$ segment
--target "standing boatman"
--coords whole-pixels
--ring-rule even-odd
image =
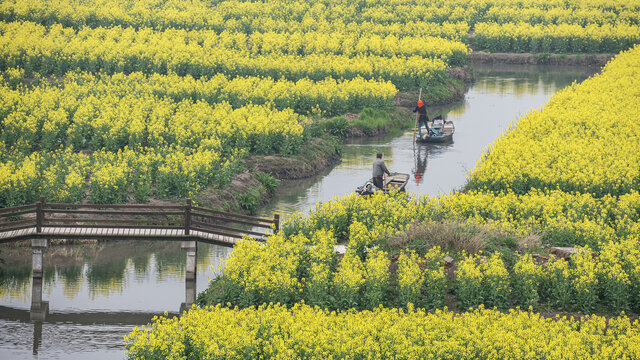
[[[418,100],[417,105],[413,112],[418,112],[419,116],[418,123],[417,122],[419,136],[421,137],[421,128],[423,123],[424,125],[430,135],[431,131],[429,128],[427,123],[429,120],[426,109],[426,107],[422,101],[423,100]]]
[[[384,191],[384,187],[383,176],[385,172],[389,176],[390,173],[382,159],[383,155],[382,153],[377,153],[376,158],[373,163],[373,184],[380,189]]]

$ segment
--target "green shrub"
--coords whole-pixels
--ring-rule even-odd
[[[484,274],[477,262],[476,257],[467,256],[463,260],[459,262],[456,274],[456,280],[457,284],[456,288],[457,292],[457,296],[462,308],[465,309],[476,307],[483,303],[484,297],[484,293],[483,288],[485,280],[484,279]]]
[[[595,308],[598,298],[598,281],[596,271],[596,261],[594,260],[590,251],[586,250],[574,254],[571,259],[573,265],[572,272],[572,283],[575,296],[575,302],[576,308],[584,313],[591,313]]]
[[[445,275],[443,259],[446,256],[438,245],[429,249],[425,255],[424,260],[425,267],[424,274],[424,306],[429,309],[443,308],[445,297],[447,286],[447,280]]]
[[[561,258],[559,260],[552,257],[550,261],[547,262],[543,272],[543,286],[544,294],[550,306],[561,309],[568,310],[571,305],[571,301],[573,292],[571,278],[571,274],[569,269],[568,262]]]
[[[512,295],[514,303],[526,309],[530,307],[536,308],[538,306],[540,297],[539,294],[540,281],[542,274],[542,270],[540,266],[536,264],[530,254],[527,254],[519,257],[514,266],[511,276]]]
[[[259,203],[259,198],[260,196],[257,189],[253,189],[246,193],[240,194],[237,198],[239,202],[241,207],[246,210],[251,214],[255,214],[257,210]]]
[[[343,117],[336,117],[322,122],[322,128],[327,132],[332,135],[342,138],[346,137],[349,133],[350,127],[349,121]]]
[[[278,186],[279,180],[274,177],[270,174],[259,172],[254,175],[259,182],[263,185],[270,194],[274,194]]]
[[[509,286],[509,275],[502,259],[502,255],[500,253],[496,252],[483,262],[482,267],[485,277],[484,276],[485,305],[504,309],[508,307],[509,303],[509,295],[510,291]]]
[[[335,263],[334,251],[335,239],[331,233],[325,230],[315,232],[312,238],[312,243],[315,244],[310,254],[310,263],[308,271],[307,289],[307,304],[325,307],[331,306],[335,300],[331,293],[331,284],[333,279]]]

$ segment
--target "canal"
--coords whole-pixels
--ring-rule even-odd
[[[146,325],[154,315],[179,314],[182,308],[207,286],[209,280],[222,271],[223,261],[232,249],[206,244],[198,244],[196,281],[185,281],[185,254],[176,242],[136,242],[122,241],[48,247],[45,253],[43,279],[34,281],[31,276],[31,248],[1,247],[0,258],[6,259],[0,279],[0,359],[124,359],[123,338],[134,326]],[[371,164],[377,151],[384,153],[386,163],[391,171],[409,173],[411,178],[406,191],[435,196],[459,189],[464,185],[468,171],[474,167],[483,150],[513,123],[533,109],[541,108],[552,94],[576,81],[581,82],[598,70],[590,67],[500,66],[475,66],[475,81],[461,103],[443,107],[429,107],[430,115],[441,114],[455,123],[456,131],[453,143],[413,146],[411,130],[391,136],[353,140],[344,145],[342,162],[314,178],[283,183],[274,202],[262,211],[264,215],[279,213],[284,217],[295,212],[308,212],[314,205],[351,192],[371,177]]]
[[[278,213],[284,216],[296,212],[308,212],[318,202],[324,202],[350,193],[371,177],[372,163],[377,152],[384,153],[385,164],[393,172],[408,173],[411,177],[406,190],[415,194],[427,194],[435,196],[462,188],[466,181],[466,175],[475,165],[483,151],[505,130],[530,111],[541,108],[553,93],[575,82],[580,82],[594,74],[595,68],[577,67],[506,65],[478,65],[474,67],[475,80],[462,102],[446,106],[427,108],[431,117],[441,114],[456,125],[452,143],[442,144],[425,144],[413,146],[413,129],[394,135],[372,138],[361,138],[348,141],[343,149],[341,162],[333,168],[312,178],[288,182],[280,188],[277,198],[263,212],[263,216]]]

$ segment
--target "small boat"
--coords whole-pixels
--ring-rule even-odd
[[[416,134],[416,142],[423,143],[438,143],[452,141],[452,138],[455,131],[455,127],[452,121],[445,121],[440,117],[436,117],[433,122],[428,125],[431,131],[427,131],[423,132],[422,136]]]
[[[404,191],[407,183],[410,177],[409,174],[401,173],[391,173],[391,175],[385,177],[383,189],[380,189],[373,184],[373,178],[367,181],[364,185],[357,187],[356,193],[360,195],[370,195],[378,191],[384,191],[384,193],[388,193],[392,191]]]

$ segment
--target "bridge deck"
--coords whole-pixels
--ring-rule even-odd
[[[184,229],[151,229],[129,228],[115,228],[51,227],[42,228],[42,232],[38,233],[36,227],[29,228],[0,232],[0,242],[4,242],[35,238],[60,239],[135,239],[158,240],[194,240],[225,245],[234,245],[237,239],[232,237],[214,234],[191,229],[189,235],[185,235]]]

